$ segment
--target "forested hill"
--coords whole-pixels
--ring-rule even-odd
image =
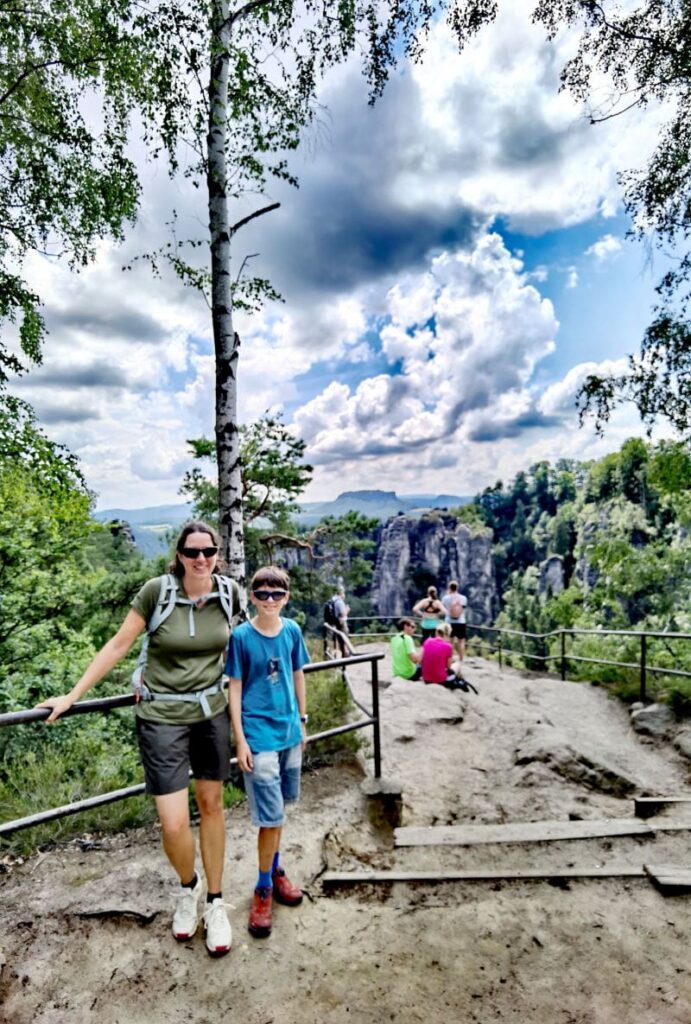
[[[615,453],[586,464],[563,459],[554,465],[543,461],[516,475],[511,483],[490,486],[457,513],[467,524],[491,528],[496,578],[503,609],[498,623],[527,631],[543,632],[560,626],[691,630],[691,457],[687,444],[664,442],[654,446],[631,438]]]

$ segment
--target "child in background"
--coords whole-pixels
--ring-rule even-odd
[[[226,669],[230,678],[229,699],[238,763],[242,771],[252,820],[258,828],[258,877],[251,904],[248,929],[257,938],[269,936],[272,926],[272,899],[289,906],[299,905],[303,897],[302,891],[290,882],[280,862],[280,843],[286,804],[297,801],[299,795],[302,752],[306,743],[306,692],[303,668],[309,659],[300,628],[280,614],[289,599],[289,576],[277,566],[266,566],[256,572],[250,585],[250,600],[256,611],[254,618],[237,627],[231,638]]]

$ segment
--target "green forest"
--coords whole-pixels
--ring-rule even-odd
[[[561,629],[691,632],[690,572],[691,552],[691,452],[685,443],[648,444],[632,438],[618,451],[592,463],[538,463],[505,484],[490,486],[454,514],[473,530],[492,530],[495,573],[502,604],[495,626],[542,635]],[[75,457],[43,435],[27,408],[18,403],[4,410],[0,424],[0,595],[0,704],[4,711],[20,710],[69,689],[99,647],[116,628],[143,581],[165,570],[166,558],[144,560],[134,547],[126,523],[99,524],[93,517],[94,496],[88,490]],[[273,419],[245,430],[244,469],[249,508],[261,509],[261,517],[249,515],[246,536],[249,570],[271,559],[288,563],[293,581],[291,612],[314,638],[313,653],[318,658],[322,604],[336,577],[345,580],[353,614],[373,614],[369,592],[376,550],[377,523],[354,513],[300,533],[292,519],[298,496],[312,474],[300,444],[282,450],[275,434],[282,426]],[[73,718],[55,727],[23,726],[0,731],[0,799],[9,819],[139,781],[140,775],[130,712]],[[19,847],[88,827],[115,827],[148,819],[145,800],[131,800],[81,819],[16,835]],[[637,637],[584,634],[570,648],[572,655],[637,662]],[[325,680],[310,679],[310,711],[319,725],[329,726],[346,705],[337,673],[324,673]],[[579,662],[571,665],[570,676],[616,683],[622,696],[634,697],[636,673]],[[683,641],[656,642],[652,664],[691,670],[691,651]],[[654,689],[683,715],[691,710],[691,690],[686,681],[657,677]],[[98,696],[127,692],[134,653],[96,690]],[[557,638],[548,638],[540,649],[535,641],[520,639],[514,646],[514,664],[532,667],[529,655],[540,650],[556,653]],[[200,513],[212,513],[207,484],[193,476],[180,483]]]
[[[508,486],[498,481],[457,512],[472,528],[492,530],[495,572],[502,605],[495,626],[527,633],[546,634],[559,629],[598,630],[604,635],[577,635],[571,647],[572,655],[633,663],[639,660],[639,638],[607,635],[603,631],[687,632],[691,630],[690,572],[691,564],[691,456],[686,442],[647,444],[639,439],[628,439],[619,451],[585,464],[562,460],[553,466],[544,461],[517,475]],[[638,672],[584,663],[572,663],[569,675],[615,683],[622,696],[633,697],[638,691]],[[691,652],[686,641],[663,638],[649,641],[650,663],[660,667],[691,670]],[[690,711],[691,690],[687,680],[659,676],[651,682],[652,692],[671,702],[681,713]],[[516,640],[513,648],[524,653],[558,654],[558,637],[544,641]],[[529,667],[538,667],[530,658],[518,660]]]
[[[101,524],[92,517],[95,497],[88,489],[74,455],[48,439],[38,426],[30,408],[10,399],[0,411],[0,659],[0,708],[4,713],[30,708],[43,699],[68,691],[97,651],[121,623],[135,594],[147,579],[166,571],[169,558],[144,559],[133,544],[127,523]],[[50,727],[36,724],[0,729],[0,800],[6,821],[142,781],[131,710],[78,717]],[[266,420],[244,432],[245,478],[249,511],[268,473],[272,479],[271,500],[260,503],[265,527],[257,528],[250,513],[246,530],[250,572],[274,553],[270,544],[259,542],[269,523],[274,536],[290,536],[290,510],[296,493],[295,474],[302,472],[303,487],[310,478],[310,467],[297,468],[304,446],[281,450],[275,420]],[[296,537],[295,544],[315,546],[315,572],[293,568],[293,615],[301,624],[321,622],[320,611],[334,573],[342,575],[350,585],[365,585],[371,574],[371,522],[354,514],[337,521],[325,521],[308,539]],[[12,850],[27,850],[52,839],[93,829],[116,828],[153,819],[150,805],[144,798],[136,798],[14,835],[10,841]],[[337,671],[311,674],[309,707],[314,732],[340,722],[348,701]],[[109,696],[129,692],[131,674],[137,654],[135,649],[90,696]],[[333,740],[328,752],[319,751],[314,757],[334,756],[356,743],[352,734]],[[328,573],[319,572],[326,537],[329,541]],[[205,505],[203,487],[194,511],[215,517]],[[316,635],[311,644],[314,661],[322,656]],[[283,464],[276,465],[276,452],[283,452]],[[191,482],[181,481],[184,494]]]

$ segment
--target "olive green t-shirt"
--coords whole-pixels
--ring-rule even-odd
[[[176,605],[173,611],[150,637],[146,663],[143,673],[145,684],[155,693],[182,693],[201,690],[218,683],[223,671],[224,657],[230,634],[228,621],[218,598],[212,598],[200,607],[186,605]],[[184,724],[203,720],[205,716],[200,704],[191,702],[155,700],[138,702],[136,714],[146,720],[173,724]],[[132,601],[132,607],[148,622],[157,604],[160,592],[161,576],[147,581]],[[227,703],[227,692],[224,690],[208,698],[213,717],[222,712]],[[237,588],[233,585],[233,612],[237,613],[239,606]],[[179,595],[186,598],[183,582],[178,579]],[[190,636],[190,608],[194,621],[194,636]]]

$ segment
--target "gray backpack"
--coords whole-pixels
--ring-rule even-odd
[[[135,694],[135,702],[156,700],[200,703],[206,718],[212,713],[207,698],[224,688],[224,683],[222,678],[206,689],[180,694],[151,692],[143,678],[151,636],[172,613],[177,604],[189,606],[189,636],[195,636],[194,610],[199,606],[197,601],[186,597],[180,592],[178,581],[174,574],[170,573],[161,577],[158,599],[153,612],[148,622],[139,657],[132,676],[132,683]],[[238,587],[235,581],[226,576],[213,574],[215,589],[204,597],[204,604],[211,600],[218,600],[231,628],[239,603]]]

